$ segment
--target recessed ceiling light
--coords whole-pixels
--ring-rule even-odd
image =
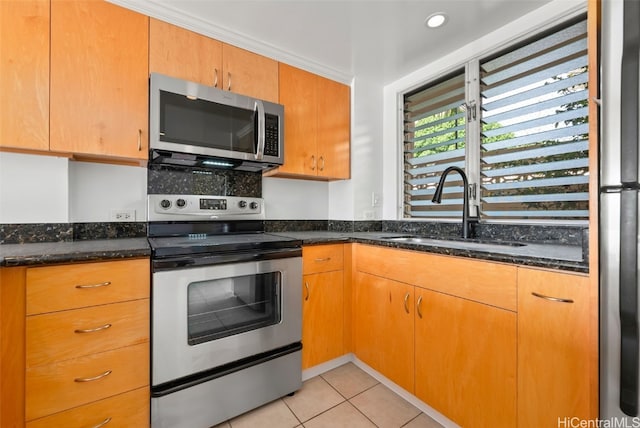
[[[441,12],[437,12],[437,13],[432,14],[426,18],[425,23],[426,26],[430,28],[436,28],[440,27],[446,23],[448,19],[448,17],[445,13]]]

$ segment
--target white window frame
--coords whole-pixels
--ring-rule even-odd
[[[445,76],[452,70],[464,67],[472,61],[478,61],[482,58],[527,40],[536,35],[544,32],[586,13],[587,5],[585,1],[571,0],[555,0],[487,35],[418,70],[411,74],[384,87],[383,136],[383,192],[385,196],[382,216],[386,219],[409,221],[432,221],[459,222],[459,220],[431,218],[429,220],[403,217],[404,203],[402,185],[404,179],[403,156],[403,146],[397,142],[403,141],[403,111],[404,95],[423,86],[430,81],[434,81]],[[526,223],[560,224],[587,224],[586,220],[526,220]],[[467,169],[471,158],[477,156],[474,168],[479,168],[480,144],[474,144],[479,152],[467,155]],[[495,219],[491,223],[524,223],[524,220]],[[479,85],[475,85],[478,93],[468,93],[479,101]],[[479,132],[470,132],[466,135],[475,135],[480,136]],[[478,193],[474,205],[478,204]]]

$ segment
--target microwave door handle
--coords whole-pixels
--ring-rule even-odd
[[[257,122],[258,128],[257,139],[257,151],[255,155],[256,160],[262,160],[264,155],[265,141],[265,114],[264,105],[261,100],[255,100],[255,110],[257,113]]]

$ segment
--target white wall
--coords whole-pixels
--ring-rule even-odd
[[[69,192],[68,179],[68,159],[63,157],[18,154],[0,152],[0,223],[64,223],[68,221],[69,211],[68,196]]]
[[[494,52],[534,33],[553,26],[570,17],[586,12],[587,4],[585,0],[555,0],[538,9],[467,45],[432,63],[428,64],[412,73],[384,87],[383,103],[384,107],[384,128],[381,148],[383,163],[383,179],[381,192],[383,193],[383,219],[401,219],[402,196],[400,192],[401,166],[399,139],[402,132],[399,119],[401,113],[403,93],[421,86],[426,83],[453,70],[472,59]]]
[[[314,181],[278,178],[265,177],[263,180],[263,197],[265,200],[265,211],[267,219],[274,220],[288,220],[292,219],[301,220],[324,220],[328,219],[328,183],[319,181]]]
[[[129,221],[146,221],[147,169],[142,167],[124,166],[98,163],[76,162],[69,162],[69,190],[70,222],[106,222],[111,221],[110,216],[111,210],[133,210],[136,218]]]

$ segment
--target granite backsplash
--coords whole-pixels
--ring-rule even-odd
[[[204,195],[236,196],[249,197],[262,197],[262,174],[258,172],[253,172],[219,169],[208,169],[204,168],[155,164],[148,164],[147,194],[171,194]]]

